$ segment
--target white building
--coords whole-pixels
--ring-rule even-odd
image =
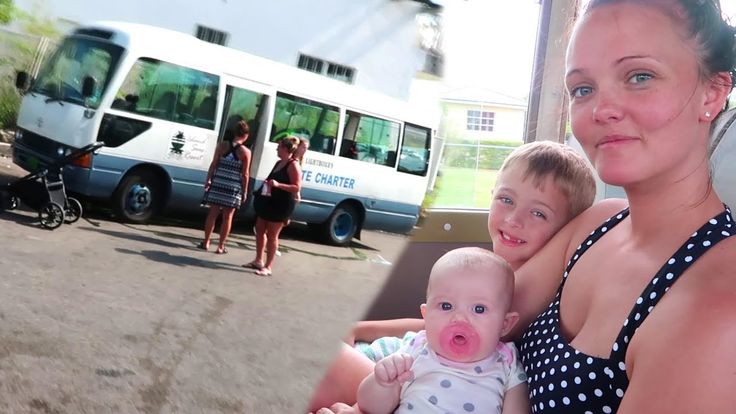
[[[79,24],[99,20],[113,20],[149,24],[191,34],[207,40],[288,64],[307,68],[357,85],[402,99],[408,99],[412,80],[417,72],[423,70],[428,57],[420,45],[422,29],[417,15],[438,10],[435,3],[429,0],[226,0],[136,0],[114,1],[86,0],[14,0],[17,8],[58,21],[60,29],[66,31]]]

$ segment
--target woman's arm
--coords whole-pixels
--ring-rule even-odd
[[[504,396],[502,414],[529,414],[531,410],[529,398],[528,389],[526,382],[523,382],[508,390]]]
[[[383,337],[402,337],[409,331],[417,332],[424,329],[424,319],[402,318],[402,319],[367,321],[358,321],[345,341],[352,345],[357,341],[366,342],[370,342]]]
[[[375,364],[364,355],[346,344],[342,344],[341,348],[314,392],[310,401],[309,410],[314,412],[323,407],[329,407],[338,402],[353,404],[357,401],[357,391],[362,380],[374,371]]]
[[[208,171],[207,176],[205,182],[205,188],[208,188],[210,186],[212,178],[219,160],[221,157],[223,152],[222,147],[225,142],[221,142],[216,145],[213,157],[210,165]]]
[[[504,340],[518,339],[529,325],[552,301],[562,278],[566,264],[572,253],[590,232],[613,215],[625,208],[627,204],[625,200],[615,199],[608,199],[600,202],[589,208],[567,224],[537,253],[515,272],[515,286],[512,309],[520,314],[520,320]]]
[[[245,202],[246,198],[249,178],[250,165],[251,161],[251,152],[248,148],[241,146],[244,151],[241,158],[242,164],[242,202]]]

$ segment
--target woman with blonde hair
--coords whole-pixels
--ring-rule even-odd
[[[302,167],[304,163],[304,156],[309,148],[309,140],[303,137],[299,137],[299,143],[292,157],[299,162],[300,167]],[[301,193],[299,190],[295,195],[295,202],[298,203],[301,201]],[[288,226],[292,220],[288,217],[284,222],[284,227]],[[280,253],[277,249],[277,255],[280,255]]]
[[[296,202],[296,195],[301,189],[301,167],[293,155],[299,144],[299,139],[290,135],[282,139],[277,146],[277,154],[279,159],[262,185],[254,194],[254,207],[256,215],[256,256],[253,261],[244,265],[245,268],[255,269],[258,276],[270,276],[272,272],[272,267],[279,244],[279,236],[285,221],[292,215]]]

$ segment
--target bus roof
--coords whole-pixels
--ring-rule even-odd
[[[84,33],[90,29],[98,29],[111,32],[110,41],[123,47],[137,50],[136,55],[147,56],[179,64],[186,64],[211,73],[243,78],[273,87],[278,90],[330,104],[400,119],[420,125],[436,129],[439,120],[426,114],[404,101],[291,66],[242,51],[203,41],[191,35],[164,28],[135,23],[107,21],[100,21],[78,27],[74,33]]]

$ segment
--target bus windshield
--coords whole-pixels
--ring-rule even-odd
[[[42,68],[31,92],[45,95],[49,97],[48,102],[55,101],[85,104],[82,94],[83,79],[87,76],[91,76],[96,82],[94,93],[86,100],[89,107],[95,109],[99,106],[100,102],[122,52],[122,47],[87,38],[75,37],[68,37],[54,53]]]

